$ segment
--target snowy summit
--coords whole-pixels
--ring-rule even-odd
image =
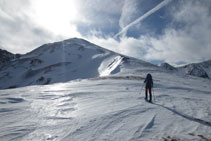
[[[9,140],[26,141],[30,140],[37,141],[100,141],[106,140],[111,141],[178,141],[183,140],[198,141],[202,140],[207,141],[211,140],[211,80],[210,61],[185,66],[176,68],[166,63],[160,66],[155,65],[108,50],[82,39],[74,38],[59,42],[46,44],[26,54],[13,54],[0,49],[0,90],[0,130],[0,140],[6,141]],[[152,103],[145,101],[145,88],[144,79],[149,72],[152,76],[153,80],[152,97]]]

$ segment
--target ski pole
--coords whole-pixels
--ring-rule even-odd
[[[141,95],[141,93],[144,87],[144,83],[142,87],[142,88],[139,94]]]
[[[154,100],[155,101],[156,101],[155,97],[154,92],[154,89],[152,89],[153,92],[152,92]]]

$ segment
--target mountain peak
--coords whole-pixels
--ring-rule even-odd
[[[83,39],[76,38],[72,38],[63,41],[51,43],[43,45],[36,49],[26,54],[21,56],[19,59],[13,60],[11,65],[6,67],[0,74],[0,88],[11,88],[24,86],[31,85],[40,85],[53,83],[60,82],[64,82],[72,80],[80,79],[84,79],[115,74],[120,74],[128,70],[136,69],[142,67],[155,67],[149,63],[133,58],[122,55],[103,48],[87,41]],[[7,84],[2,82],[7,81]]]
[[[9,62],[9,61],[15,57],[15,55],[5,50],[0,49],[0,66],[4,65],[4,64]]]
[[[92,43],[80,38],[71,38],[69,39],[68,39],[61,41],[45,44],[37,48],[26,54],[28,56],[26,57],[31,57],[33,55],[39,56],[40,55],[45,54],[50,52],[51,53],[55,52],[55,50],[60,50],[64,51],[69,50],[73,50],[77,48],[79,49],[77,50],[83,50],[85,48],[94,49],[104,51],[108,51],[107,49],[103,48]]]
[[[211,61],[207,61],[199,63],[194,63],[186,65],[182,67],[179,67],[179,69],[184,71],[185,73],[189,75],[196,76],[204,78],[211,78]]]
[[[69,42],[82,43],[86,43],[93,44],[84,39],[75,37],[74,38],[70,38],[63,41],[66,42],[68,41]]]
[[[168,70],[178,70],[176,68],[169,64],[165,62],[166,63],[162,63],[160,66],[165,69]]]

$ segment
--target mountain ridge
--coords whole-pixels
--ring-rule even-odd
[[[206,60],[208,61],[204,61],[199,63],[191,63],[183,66],[177,67],[175,67],[167,63],[162,63],[160,66],[165,69],[169,71],[177,72],[182,73],[193,76],[204,78],[210,79],[211,77],[211,60]]]
[[[76,38],[72,38],[60,42],[56,42],[43,45],[35,49],[28,53],[22,55],[17,58],[11,59],[8,63],[4,64],[0,72],[0,89],[20,87],[24,86],[33,85],[39,85],[70,81],[70,80],[83,79],[110,75],[117,74],[122,72],[126,72],[130,67],[139,66],[151,66],[156,67],[156,66],[141,60],[130,57],[108,50],[82,39]],[[129,67],[125,67],[126,64]]]
[[[10,53],[6,51],[0,50],[0,54],[3,54],[5,59],[1,59],[1,63],[0,76],[0,89],[21,87],[31,85],[41,85],[67,81],[79,79],[84,79],[96,77],[107,76],[112,75],[131,74],[131,69],[136,69],[138,71],[144,68],[149,70],[153,68],[156,70],[165,70],[173,72],[178,72],[190,75],[206,78],[211,78],[211,61],[202,62],[201,64],[188,65],[181,67],[176,68],[172,66],[167,63],[160,66],[157,66],[147,62],[131,57],[117,53],[94,44],[87,41],[83,39],[77,38],[71,38],[63,41],[45,44],[25,54],[20,55]]]

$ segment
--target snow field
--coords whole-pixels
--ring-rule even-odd
[[[181,76],[175,73],[168,73],[164,71],[157,71],[146,68],[141,70],[135,70],[131,73],[133,77],[129,77],[124,75],[114,75],[107,79],[92,79],[73,81],[43,86],[31,86],[20,88],[0,91],[0,136],[1,140],[60,140],[64,141],[75,140],[97,141],[102,140],[132,141],[137,140],[145,141],[170,140],[205,140],[211,139],[211,100],[210,95],[211,89],[210,87],[211,81],[188,76]],[[148,71],[152,74],[154,81],[154,95],[156,99],[153,103],[149,103],[144,100],[144,90],[140,95],[140,90],[143,84],[143,79]]]

